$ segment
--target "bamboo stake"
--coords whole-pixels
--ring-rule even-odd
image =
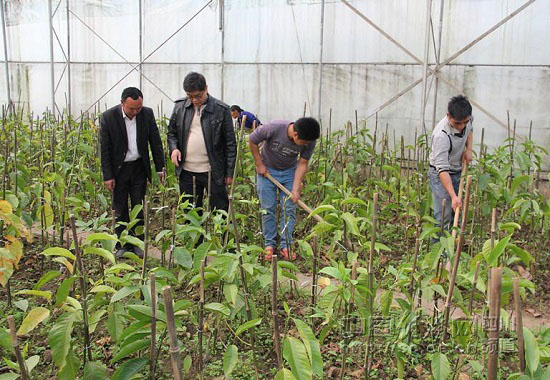
[[[143,202],[144,227],[144,249],[142,269],[141,276],[141,284],[143,285],[145,282],[145,274],[147,265],[148,253],[149,230],[149,206],[147,201],[147,197],[144,197]]]
[[[70,215],[70,219],[71,227],[73,234],[73,238],[75,249],[75,253],[77,266],[80,273],[79,279],[81,290],[82,313],[83,315],[84,341],[85,345],[84,350],[84,365],[86,362],[86,354],[89,361],[92,361],[92,357],[90,340],[89,333],[88,315],[87,306],[87,291],[86,287],[87,281],[80,250],[79,243],[76,230],[75,219],[75,215]]]
[[[370,318],[369,327],[364,360],[365,376],[365,380],[370,378],[369,374],[371,366],[371,352],[372,330],[372,318],[374,310],[374,284],[373,261],[376,240],[377,226],[377,213],[378,193],[374,193],[373,198],[372,232],[369,256],[368,269],[368,287],[370,292],[368,305]]]
[[[21,380],[25,380],[29,379],[25,362],[19,346],[16,330],[14,318],[10,314],[7,318],[11,335],[12,344],[14,349],[21,374]]]
[[[155,356],[156,338],[156,317],[157,311],[156,307],[157,299],[155,278],[155,274],[150,272],[150,278],[151,300],[152,309],[151,324],[151,349],[150,347],[151,352],[150,357],[151,355],[150,368],[150,380],[155,380],[155,359],[154,361]]]
[[[311,303],[312,306],[316,304],[317,288],[317,273],[318,259],[317,255],[318,249],[318,236],[316,235],[314,236],[313,245],[313,266],[312,273],[313,271],[312,278],[311,300]]]
[[[172,207],[171,224],[172,233],[171,236],[170,257],[168,258],[169,260],[168,269],[171,269],[173,265],[174,260],[174,256],[173,254],[175,247],[175,241],[176,237],[175,233],[176,223],[176,207],[174,207],[173,209]]]
[[[171,292],[170,286],[166,286],[162,288],[164,300],[166,319],[170,340],[170,352],[173,376],[174,380],[182,380],[183,378],[181,373],[181,369],[179,355],[180,352],[177,339],[177,335],[175,323]]]
[[[267,178],[272,182],[282,191],[288,196],[292,197],[292,193],[278,181],[268,173],[266,173],[265,176]],[[299,200],[298,199],[297,203],[300,207],[310,214],[314,211],[306,205],[303,201]],[[315,219],[319,222],[324,222],[323,218],[320,216],[316,214],[317,215],[313,215],[314,219]]]
[[[273,330],[274,346],[276,354],[277,360],[277,368],[280,369],[282,364],[281,352],[280,337],[278,322],[277,309],[277,256],[275,253],[272,257],[272,310]]]
[[[491,251],[493,250],[495,245],[496,227],[496,208],[493,208],[492,213],[490,239],[490,247]],[[487,293],[487,299],[488,305],[490,302],[490,294],[491,294],[490,290],[491,282],[492,268],[489,268],[488,271]]]
[[[488,327],[488,343],[489,347],[488,372],[487,380],[496,380],[498,373],[498,363],[499,341],[500,313],[502,267],[497,267],[493,268],[491,282],[492,282],[489,312]]]
[[[197,371],[201,380],[203,379],[203,340],[204,318],[204,306],[205,302],[204,291],[204,282],[205,280],[204,275],[205,261],[204,258],[201,262],[200,271],[200,286],[199,291],[200,299],[199,303],[198,322],[198,350]]]
[[[442,344],[445,341],[447,333],[447,328],[449,320],[452,297],[457,274],[459,262],[465,236],[465,230],[466,226],[469,203],[470,195],[470,191],[472,176],[470,175],[467,179],[466,187],[466,191],[464,203],[464,208],[462,217],[461,232],[456,250],[455,258],[451,276],[449,286],[447,297],[445,305],[444,316],[444,320],[441,340]]]
[[[514,303],[515,310],[516,316],[516,331],[518,342],[518,350],[520,365],[521,374],[525,374],[525,367],[526,369],[525,360],[525,356],[524,343],[523,332],[522,309],[522,304],[520,296],[519,287],[519,279],[514,277],[513,281]]]

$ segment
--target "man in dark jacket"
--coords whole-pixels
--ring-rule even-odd
[[[212,209],[228,210],[228,196],[225,186],[232,183],[236,157],[236,141],[229,106],[208,94],[208,87],[203,75],[192,71],[184,78],[183,87],[187,97],[177,100],[168,127],[168,142],[171,160],[176,167],[176,173],[179,179],[180,190],[181,194],[195,195],[194,203],[196,207],[202,207],[204,190],[210,190],[210,205]],[[209,171],[211,175],[211,183],[208,184]]]
[[[100,118],[101,130],[101,164],[105,186],[113,193],[112,206],[115,212],[117,222],[129,222],[128,195],[130,199],[132,208],[143,201],[146,191],[146,183],[152,179],[149,152],[149,145],[152,152],[155,168],[161,181],[164,177],[164,169],[165,165],[163,147],[152,109],[147,107],[143,107],[143,93],[135,87],[128,87],[122,92],[121,103],[104,112]],[[134,251],[138,256],[143,253],[138,247],[127,245],[123,247],[117,246],[118,250],[115,256],[119,257],[123,255],[125,251]],[[118,224],[115,230],[119,237],[126,226]],[[143,221],[143,213],[141,212],[138,217]]]

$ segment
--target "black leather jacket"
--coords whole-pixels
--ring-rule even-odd
[[[228,105],[209,95],[205,107],[202,112],[201,119],[201,124],[208,156],[211,168],[212,177],[216,184],[222,186],[225,182],[226,177],[232,178],[235,165],[236,155],[237,149],[231,114]],[[175,148],[180,150],[182,157],[179,167],[176,167],[176,173],[179,178],[185,158],[187,143],[189,135],[191,123],[194,115],[194,109],[191,101],[186,98],[176,100],[173,112],[169,122],[167,137],[170,155]]]

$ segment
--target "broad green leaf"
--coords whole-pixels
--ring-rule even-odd
[[[21,299],[23,300],[15,301],[13,302],[16,307],[24,312],[26,312],[28,308],[29,304],[29,302],[25,299]]]
[[[107,329],[113,341],[117,342],[122,333],[124,329],[123,317],[117,312],[110,312],[107,321]],[[119,305],[115,303],[113,306]]]
[[[112,266],[106,269],[105,272],[107,274],[117,274],[124,270],[129,271],[133,271],[136,269],[130,265],[126,263],[119,263],[117,264]]]
[[[431,363],[432,374],[435,380],[446,380],[449,376],[451,371],[449,362],[445,354],[437,352],[433,355]]]
[[[393,291],[389,290],[387,290],[381,295],[380,300],[380,304],[381,312],[383,316],[388,316],[389,314],[393,299]]]
[[[230,345],[227,349],[224,354],[223,361],[223,368],[224,374],[227,378],[231,374],[237,364],[239,359],[238,356],[238,348],[234,345]]]
[[[89,332],[90,334],[94,333],[97,326],[97,325],[101,319],[107,312],[107,310],[103,309],[99,309],[92,313],[89,318]]]
[[[293,319],[302,340],[304,344],[312,365],[312,369],[314,374],[322,378],[323,374],[323,362],[320,350],[320,346],[319,343],[310,327],[304,322],[298,319]]]
[[[109,286],[105,285],[97,285],[90,289],[90,293],[116,293],[116,290],[113,288]]]
[[[118,301],[132,294],[133,294],[140,290],[139,286],[131,285],[122,288],[113,295],[109,303],[113,303]]]
[[[509,242],[511,237],[511,235],[509,235],[499,241],[495,246],[493,250],[489,252],[489,253],[486,259],[490,267],[496,267],[498,264],[498,260],[500,256],[501,256]]]
[[[204,309],[221,313],[222,315],[229,316],[231,312],[229,308],[226,306],[220,303],[211,303],[204,305]]]
[[[193,266],[193,259],[191,255],[188,250],[182,247],[175,247],[173,253],[175,262],[179,265],[186,269],[191,269]]]
[[[312,369],[304,344],[298,339],[289,336],[285,339],[284,343],[283,356],[289,364],[293,373],[297,380],[312,380]]]
[[[152,310],[151,306],[145,305],[129,305],[128,307],[129,313],[137,319],[144,320],[150,320],[152,316]],[[166,323],[165,313],[161,310],[157,310],[156,319]],[[142,318],[145,316],[147,318]]]
[[[20,295],[20,294],[46,298],[48,301],[50,300],[52,295],[50,291],[29,290],[28,290],[26,288],[25,290],[21,290],[15,293],[15,295]]]
[[[287,269],[293,271],[300,273],[300,269],[294,264],[291,262],[282,260],[277,262],[278,266],[278,267]]]
[[[31,331],[41,322],[47,318],[50,314],[49,309],[42,307],[36,307],[27,314],[17,332],[17,335],[21,336],[22,335],[27,335]]]
[[[339,268],[331,267],[324,267],[326,268],[322,268],[319,272],[320,273],[326,274],[339,280],[341,280],[341,275],[339,270],[337,269]]]
[[[276,373],[275,380],[296,380],[296,379],[290,370],[284,368],[280,370]]]
[[[235,333],[237,336],[241,334],[243,332],[247,330],[260,324],[262,320],[262,318],[258,318],[246,322],[242,324],[242,325],[238,327]]]
[[[309,214],[308,218],[323,212],[330,211],[337,211],[335,207],[331,205],[321,205],[319,206],[313,210],[311,214]]]
[[[120,241],[123,245],[124,244],[128,243],[134,246],[136,246],[142,249],[143,251],[144,247],[144,242],[140,239],[134,236],[128,235],[120,237]]]
[[[48,248],[41,253],[42,255],[47,256],[52,256],[63,257],[68,258],[74,261],[76,258],[74,254],[73,254],[68,250],[64,248],[60,247],[50,247],[52,248]]]
[[[151,342],[150,338],[147,338],[132,342],[126,345],[121,347],[111,361],[113,363],[118,361],[130,355],[139,350],[149,347]]]
[[[155,268],[151,271],[151,272],[155,273],[155,277],[158,279],[163,278],[170,280],[176,283],[178,281],[177,280],[173,273],[167,269],[159,267]]]
[[[361,199],[352,197],[350,197],[341,202],[342,205],[353,204],[358,204],[362,206],[367,207],[367,203]]]
[[[1,328],[0,329],[0,347],[9,352],[14,353],[14,351],[9,330]]]
[[[110,240],[117,240],[117,239],[116,235],[112,235],[105,233],[93,233],[87,236],[85,241],[86,243],[90,243],[95,241]]]
[[[238,288],[237,285],[233,284],[226,284],[224,287],[224,294],[226,299],[230,304],[235,305],[237,297],[238,292]]]
[[[83,380],[103,380],[108,379],[108,375],[106,366],[103,363],[96,361],[92,362],[87,362],[84,368],[84,373]]]
[[[103,248],[96,247],[90,246],[86,246],[84,249],[84,254],[87,255],[96,255],[101,257],[109,261],[114,265],[116,262],[115,258],[112,252],[109,251]]]
[[[204,258],[209,250],[211,245],[211,242],[204,242],[198,246],[193,252],[193,268],[197,271],[201,270],[200,269],[201,262]]]
[[[349,233],[353,234],[354,235],[359,236],[360,234],[357,223],[357,218],[354,217],[351,213],[347,212],[344,212],[341,217],[344,221]]]
[[[185,373],[188,373],[191,367],[192,362],[192,358],[191,355],[187,355],[184,359],[183,364],[183,369]]]
[[[144,366],[149,362],[149,358],[134,358],[127,361],[120,366],[113,374],[110,380],[130,380],[135,374],[139,373]]]
[[[48,341],[52,354],[52,358],[57,367],[61,369],[66,365],[69,352],[71,345],[71,336],[73,328],[73,324],[76,319],[76,313],[65,313],[58,318],[55,325],[51,329],[48,335]]]
[[[525,352],[525,359],[528,369],[533,376],[538,367],[540,362],[540,353],[538,344],[536,339],[532,332],[526,327],[523,327],[524,342]]]
[[[34,355],[25,360],[25,363],[29,374],[30,374],[40,361],[40,356],[38,355]]]
[[[10,373],[1,374],[0,376],[0,380],[15,380],[20,378],[20,375],[15,373],[9,372]]]
[[[80,361],[76,356],[71,346],[68,353],[65,366],[58,372],[58,376],[57,380],[75,380],[80,367]]]
[[[57,277],[61,275],[62,274],[58,271],[54,270],[55,271],[49,271],[44,274],[38,281],[33,288],[33,290],[38,290],[43,287],[46,283]]]
[[[69,277],[62,281],[62,282],[58,288],[56,295],[56,306],[59,306],[65,302],[73,284],[76,279],[76,277]]]

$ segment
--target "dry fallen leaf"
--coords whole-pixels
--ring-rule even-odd
[[[322,289],[326,288],[329,284],[330,286],[330,279],[325,277],[322,277],[322,276],[318,278],[317,282],[317,286]]]
[[[536,318],[540,318],[542,315],[542,314],[534,309],[530,308],[526,308],[525,310],[534,317]]]

